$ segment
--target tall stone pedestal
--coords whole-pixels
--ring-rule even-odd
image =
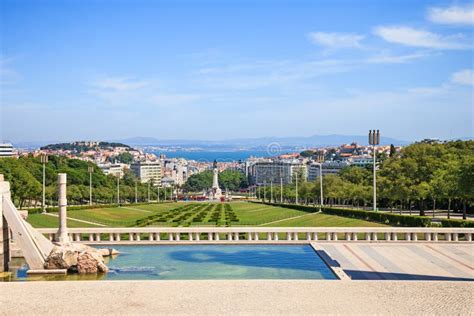
[[[59,213],[59,227],[57,235],[58,236],[57,241],[63,244],[70,244],[70,240],[68,236],[67,221],[67,195],[66,190],[67,178],[67,174],[63,173],[58,173],[58,193],[59,199],[58,197]]]
[[[11,257],[10,249],[9,230],[8,226],[4,217],[0,215],[0,218],[2,218],[0,226],[0,273],[5,272],[9,270],[9,264]]]
[[[9,235],[10,237],[8,226],[6,221],[3,215],[3,196],[9,193],[9,187],[7,182],[4,182],[4,177],[0,173],[0,273],[8,271],[9,267],[8,267],[10,259],[10,246]]]

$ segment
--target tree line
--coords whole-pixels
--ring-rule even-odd
[[[67,196],[69,204],[89,204],[89,178],[88,167],[93,167],[92,180],[92,197],[93,203],[100,204],[117,203],[117,177],[110,175],[105,175],[103,171],[94,164],[80,160],[57,156],[50,156],[45,168],[45,182],[46,186],[45,195],[47,205],[57,205],[57,173],[67,173]],[[39,157],[28,156],[17,158],[0,158],[0,173],[4,174],[5,180],[10,182],[13,202],[20,208],[40,205],[42,198],[42,177],[43,167]],[[119,184],[120,203],[135,202],[135,186],[137,189],[138,202],[148,201],[148,184],[140,182],[130,170],[125,170],[124,175]],[[170,199],[172,188],[159,188],[160,200]],[[158,194],[158,188],[150,184],[150,200],[157,200]]]
[[[237,191],[248,187],[248,181],[246,177],[242,172],[234,170],[225,170],[220,172],[218,176],[219,186],[224,189],[227,189],[231,191]],[[198,193],[211,188],[213,179],[213,170],[206,170],[206,171],[196,174],[190,176],[187,180],[183,187],[184,191]]]
[[[405,210],[417,209],[422,217],[426,210],[441,208],[449,211],[456,210],[462,210],[465,218],[466,212],[472,208],[474,203],[474,141],[454,141],[441,143],[430,141],[423,141],[403,148],[399,153],[392,153],[377,165],[377,200],[378,206],[392,209]],[[342,169],[338,175],[323,175],[324,204],[337,204],[357,206],[371,206],[373,195],[373,180],[372,165],[365,168],[352,166]],[[299,184],[298,193],[299,202],[307,204],[320,202],[320,188],[319,179],[313,182],[304,182]],[[281,194],[285,202],[296,202],[296,191],[295,184],[283,186],[283,195],[278,184],[272,188],[274,200],[279,202]],[[271,194],[271,187],[257,189],[257,197],[269,199]]]

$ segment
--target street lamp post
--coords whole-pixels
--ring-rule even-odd
[[[157,189],[157,201],[159,204],[160,200],[160,187],[158,184]]]
[[[42,154],[40,158],[43,166],[42,183],[42,190],[43,188],[42,195],[42,212],[45,213],[46,213],[45,194],[45,166],[48,161],[48,157],[47,154]]]
[[[263,198],[263,202],[267,201],[266,200],[266,181],[264,181],[264,187]]]
[[[376,193],[376,145],[380,145],[380,134],[379,130],[370,130],[368,136],[369,140],[369,144],[373,146],[373,210],[377,212],[377,208],[376,204],[377,202]]]
[[[320,173],[320,204],[321,208],[322,208],[324,204],[323,191],[323,180],[322,167],[322,163],[319,163]]]
[[[283,203],[283,181],[281,176],[280,179],[280,203]]]
[[[138,193],[137,182],[139,181],[135,180],[135,203],[138,203]]]
[[[317,163],[319,166],[320,186],[320,208],[322,209],[323,205],[324,206],[323,187],[323,180],[322,165],[324,158],[323,154],[319,154],[321,155],[318,155],[318,163]]]
[[[296,191],[295,200],[295,204],[298,204],[298,174],[296,174],[295,187],[295,193]]]
[[[271,181],[270,185],[271,183],[270,198],[270,203],[274,202],[273,201],[273,180],[271,180]]]
[[[120,174],[117,174],[117,203],[120,207]]]
[[[324,203],[323,194],[323,182],[322,167],[322,163],[320,162],[315,162],[315,164],[319,166],[319,171],[320,189],[320,208],[322,208]]]
[[[148,181],[147,184],[147,191],[148,189],[147,193],[148,203],[150,203],[150,181]]]
[[[94,170],[95,169],[91,166],[88,167],[89,177],[89,205],[92,205],[92,174]]]

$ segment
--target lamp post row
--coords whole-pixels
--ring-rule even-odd
[[[94,172],[94,168],[91,166],[88,167],[89,179],[89,205],[92,205],[92,173]]]
[[[40,155],[40,161],[42,164],[42,212],[46,214],[46,207],[45,190],[46,184],[45,186],[46,178],[46,165],[48,162],[48,155],[44,153]],[[88,167],[89,179],[89,205],[92,205],[92,174],[94,170],[95,169],[91,166]]]
[[[370,130],[368,136],[369,145],[373,145],[373,211],[377,211],[377,207],[376,188],[376,145],[380,145],[380,134],[379,130]]]
[[[322,167],[323,158],[320,154],[318,157],[318,162],[315,163],[319,166],[320,184],[320,205],[322,208],[324,204],[323,191]],[[295,182],[295,192],[296,194],[295,203],[298,204],[298,173],[296,173]],[[283,179],[284,178],[280,177],[280,203],[283,203]],[[274,201],[273,194],[273,177],[270,181],[270,202]],[[266,199],[265,195],[266,193],[266,180],[264,180],[263,188],[264,187],[263,198],[264,202]]]
[[[48,157],[47,154],[41,154],[41,155],[40,159],[43,166],[42,181],[42,190],[43,188],[42,195],[42,212],[45,213],[46,213],[45,194],[45,167],[48,161]]]
[[[376,191],[376,145],[380,144],[380,130],[370,130],[368,136],[369,144],[373,146],[373,211],[377,210],[376,202],[377,204]],[[44,214],[46,212],[45,193],[45,167],[48,161],[48,157],[47,154],[42,154],[40,158],[43,166],[43,182],[42,205],[42,210]],[[321,157],[318,157],[317,165],[319,166],[320,184],[320,206],[324,206],[323,190],[322,167],[322,162]],[[91,166],[88,167],[89,179],[89,205],[92,205],[92,174],[95,169]],[[117,204],[120,204],[120,176],[117,174]],[[295,183],[296,197],[295,201],[298,205],[298,175],[296,175]],[[280,202],[283,203],[283,181],[280,177]],[[270,184],[271,186],[270,195],[270,201],[273,201],[273,178]],[[135,184],[135,202],[137,203],[138,194],[137,185],[137,181]],[[148,201],[150,201],[150,186],[148,182]],[[264,189],[264,194],[263,199],[266,200],[266,190]],[[159,186],[158,188],[158,203],[159,201]],[[266,188],[266,181],[263,186]],[[166,199],[166,189],[165,191],[165,201]]]

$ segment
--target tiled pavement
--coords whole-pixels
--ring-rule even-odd
[[[474,244],[448,243],[404,243],[322,242],[314,245],[320,255],[340,266],[356,281],[315,280],[248,280],[178,281],[119,281],[33,282],[0,282],[0,315],[44,315],[59,314],[82,315],[124,314],[209,315],[300,315],[333,314],[347,315],[386,314],[409,315],[427,314],[432,315],[474,315],[474,282],[462,282],[468,280],[474,280],[473,261]]]
[[[474,243],[464,244],[456,243],[347,243],[317,243],[318,248],[323,250],[322,256],[326,255],[334,260],[333,264],[340,267],[354,280],[419,280],[474,281]]]
[[[316,280],[220,280],[204,281],[87,281],[65,282],[61,281],[31,282],[0,282],[0,315],[195,315],[318,315],[322,314],[341,315],[474,315],[474,282],[416,281],[356,281]]]

